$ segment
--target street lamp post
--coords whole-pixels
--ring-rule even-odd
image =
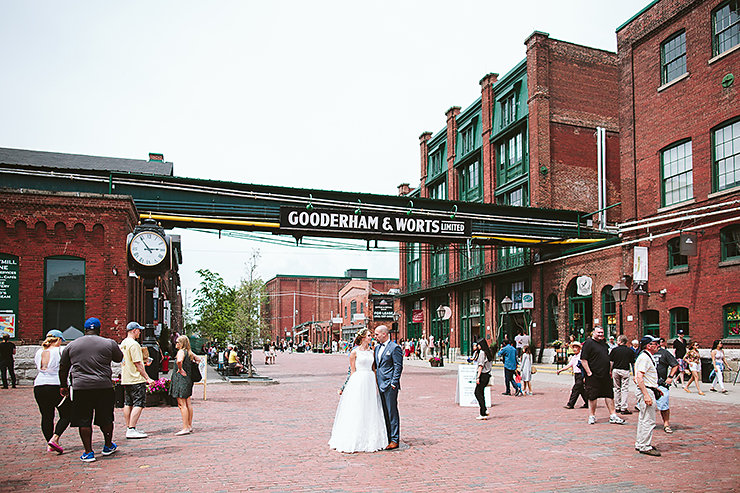
[[[502,327],[505,336],[506,322],[506,318],[508,314],[513,306],[513,300],[507,296],[502,299],[501,303],[501,307],[503,314],[503,320]],[[502,339],[503,341],[503,334]]]
[[[622,335],[623,333],[623,315],[622,306],[627,297],[629,290],[628,286],[624,283],[624,278],[621,278],[612,288],[612,293],[615,299],[619,304],[619,334]]]

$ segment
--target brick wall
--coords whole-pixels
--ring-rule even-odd
[[[43,338],[44,274],[44,259],[50,256],[67,255],[85,259],[85,317],[97,317],[102,321],[102,335],[121,339],[125,334],[125,325],[130,317],[127,294],[129,283],[125,244],[127,234],[132,231],[137,219],[134,206],[130,197],[87,194],[45,193],[29,191],[3,190],[0,194],[0,252],[19,256],[19,298],[18,337],[25,342],[35,342]],[[112,274],[114,266],[118,274]]]

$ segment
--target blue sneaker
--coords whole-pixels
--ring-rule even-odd
[[[93,452],[92,451],[88,453],[83,453],[83,454],[80,458],[81,461],[86,462],[92,462],[96,461],[96,459]]]
[[[104,456],[108,456],[114,454],[117,450],[117,446],[114,442],[110,447],[106,446],[103,447],[102,455]]]

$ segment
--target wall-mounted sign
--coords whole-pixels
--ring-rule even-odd
[[[423,312],[423,310],[419,309],[416,309],[412,310],[412,323],[423,323],[424,319]]]
[[[525,309],[534,309],[534,294],[532,293],[522,293],[522,308]]]
[[[9,334],[11,338],[17,337],[16,333],[19,296],[19,264],[17,256],[4,254],[0,254],[0,334],[5,333]]]
[[[680,255],[689,256],[697,256],[697,233],[691,232],[684,232],[680,234],[679,251]]]
[[[373,304],[373,321],[388,320],[393,320],[394,309],[393,296],[385,295],[371,295],[370,299]]]
[[[576,280],[577,294],[580,296],[588,296],[592,294],[592,279],[588,276],[579,276]]]
[[[424,239],[441,241],[453,239],[464,240],[471,237],[472,223],[467,219],[452,219],[448,216],[411,215],[369,211],[358,211],[343,209],[321,209],[315,208],[311,210],[293,207],[280,207],[280,232],[288,234],[304,234],[316,236],[347,237],[357,237],[378,239],[418,241]]]

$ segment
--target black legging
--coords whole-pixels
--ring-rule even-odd
[[[475,388],[474,394],[479,404],[480,408],[480,415],[485,417],[487,411],[484,394],[484,389],[488,384],[490,380],[490,372],[482,372],[480,376],[479,380]]]
[[[38,405],[41,415],[41,424],[42,432],[47,442],[55,435],[61,436],[70,424],[70,401],[68,397],[58,409],[60,418],[54,426],[55,408],[63,398],[60,394],[60,386],[56,385],[41,385],[34,387],[34,396]]]

